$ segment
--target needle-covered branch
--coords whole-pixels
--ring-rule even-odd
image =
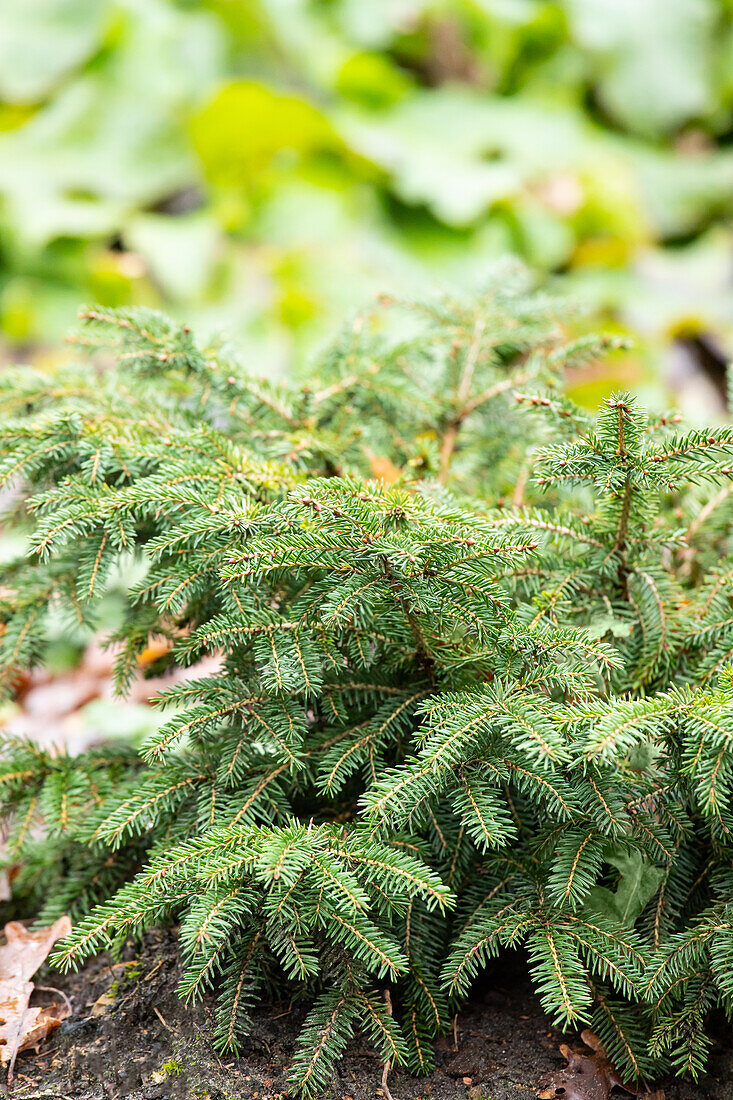
[[[68,908],[76,926],[57,956],[67,966],[165,919],[178,921],[185,997],[216,989],[220,1047],[240,1048],[251,1008],[273,986],[313,998],[291,1078],[304,1097],[323,1091],[346,1044],[358,1029],[388,1064],[430,1069],[433,1039],[496,953],[524,945],[541,1002],[557,1020],[594,1026],[626,1079],[649,1079],[670,1065],[698,1072],[705,1057],[705,1013],[714,1005],[733,1010],[733,805],[733,632],[729,556],[733,434],[728,426],[684,433],[677,416],[649,417],[629,394],[613,394],[595,417],[562,395],[562,369],[615,346],[614,341],[569,338],[550,296],[502,278],[472,300],[398,306],[346,328],[303,384],[260,381],[219,348],[202,348],[189,330],[148,311],[85,311],[80,344],[104,352],[91,385],[88,365],[62,367],[56,376],[10,369],[0,377],[0,472],[27,533],[28,552],[0,567],[0,674],[6,695],[50,653],[50,617],[69,616],[91,638],[113,583],[124,604],[111,631],[120,691],[135,678],[154,638],[159,648],[154,674],[178,673],[156,698],[162,722],[140,747],[95,747],[75,759],[7,738],[0,759],[0,801],[10,828],[8,859],[20,866],[15,895],[52,916]],[[180,672],[207,657],[207,676]]]

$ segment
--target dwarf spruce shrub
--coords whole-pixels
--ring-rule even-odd
[[[590,1023],[627,1079],[651,1080],[670,1068],[696,1074],[706,1061],[706,1017],[715,1006],[733,1009],[733,616],[728,536],[733,518],[733,429],[680,430],[678,416],[651,417],[627,394],[612,395],[594,417],[562,396],[562,372],[610,343],[585,337],[569,342],[558,304],[518,274],[503,272],[482,296],[420,305],[389,302],[350,326],[314,367],[306,385],[264,383],[223,349],[200,347],[191,332],[152,312],[87,310],[77,341],[98,355],[49,375],[23,368],[0,375],[0,461],[18,518],[31,525],[29,553],[2,566],[2,680],[11,695],[20,673],[45,658],[48,614],[62,611],[91,630],[111,574],[135,567],[123,621],[113,637],[121,693],[154,639],[161,651],[154,673],[219,656],[214,674],[175,682],[157,698],[171,716],[140,749],[104,743],[75,758],[5,738],[0,783],[19,895],[46,899],[41,919],[70,911],[75,930],[56,958],[65,967],[162,921],[179,922],[183,996],[216,991],[221,1048],[238,1049],[253,1005],[275,993],[306,996],[311,1004],[291,1076],[306,1097],[322,1090],[355,1030],[365,1034],[386,1061],[427,1072],[433,1043],[490,959],[501,950],[523,946],[543,1008],[560,1024]]]

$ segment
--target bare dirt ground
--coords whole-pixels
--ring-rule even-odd
[[[104,955],[75,975],[61,976],[50,971],[37,975],[37,984],[63,988],[72,1002],[73,1013],[36,1053],[20,1054],[10,1095],[16,1100],[156,1100],[169,1097],[190,1100],[279,1100],[287,1091],[287,1069],[307,1006],[278,1004],[258,1012],[240,1057],[219,1057],[212,1046],[212,1004],[186,1006],[175,993],[178,974],[174,935],[168,931],[149,934],[141,948],[128,947],[117,964]],[[521,961],[499,961],[457,1019],[455,1033],[436,1042],[437,1067],[428,1078],[414,1078],[396,1069],[389,1074],[389,1089],[396,1100],[530,1100],[543,1076],[565,1065],[558,1048],[560,1041],[577,1043],[577,1036],[565,1036],[549,1024],[529,986]],[[665,1081],[665,1100],[733,1100],[733,1030],[719,1026],[709,1074],[696,1084]],[[340,1067],[330,1089],[330,1100],[366,1100],[381,1097],[381,1064],[375,1053],[357,1041]]]

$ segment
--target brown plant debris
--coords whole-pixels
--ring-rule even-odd
[[[30,999],[35,987],[31,978],[47,957],[54,943],[72,932],[69,916],[62,916],[49,927],[31,931],[19,922],[8,922],[4,930],[7,941],[0,949],[0,1063],[9,1066],[8,1079],[12,1081],[12,1071],[17,1052],[30,1048],[37,1049],[40,1042],[70,1014],[70,1007],[67,1000],[47,1006],[30,1006]]]
[[[661,1089],[653,1092],[641,1092],[623,1081],[610,1060],[599,1038],[589,1030],[585,1030],[580,1034],[584,1044],[590,1050],[574,1051],[566,1044],[561,1044],[559,1049],[568,1062],[565,1067],[543,1078],[536,1096],[540,1100],[609,1100],[613,1089],[618,1088],[642,1100],[664,1100],[664,1093]]]

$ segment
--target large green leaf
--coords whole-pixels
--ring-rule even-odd
[[[625,927],[633,926],[663,881],[665,872],[655,866],[637,850],[620,844],[615,846],[604,856],[605,860],[619,871],[620,878],[615,891],[602,887],[594,887],[586,897],[585,908],[620,923]]]
[[[158,214],[142,213],[133,218],[124,230],[124,239],[127,246],[145,258],[154,277],[166,293],[177,300],[184,301],[200,298],[208,287],[222,242],[219,227],[209,211],[196,211],[185,215],[173,217]]]
[[[269,167],[275,158],[287,158],[288,153],[300,156],[326,149],[339,149],[341,144],[325,115],[302,97],[279,92],[255,81],[232,81],[225,86],[197,113],[192,122],[193,141],[206,175],[214,183],[225,186],[251,184],[258,174]]]
[[[155,202],[196,179],[196,167],[177,117],[211,85],[217,72],[219,43],[216,25],[205,15],[183,17],[161,0],[147,0],[143,6],[131,0],[118,4],[119,38],[116,50],[102,64],[95,66],[64,89],[20,128],[0,136],[0,193],[6,200],[7,218],[20,245],[38,247],[57,236],[96,236],[116,232],[129,208]]]
[[[718,18],[717,5],[706,0],[607,0],[564,0],[574,35],[597,63],[599,91],[604,104],[615,117],[633,130],[654,134],[707,114],[711,107],[713,88],[711,59]]]
[[[10,102],[35,102],[46,96],[61,78],[86,60],[99,45],[113,5],[110,0],[0,0],[0,98]]]

